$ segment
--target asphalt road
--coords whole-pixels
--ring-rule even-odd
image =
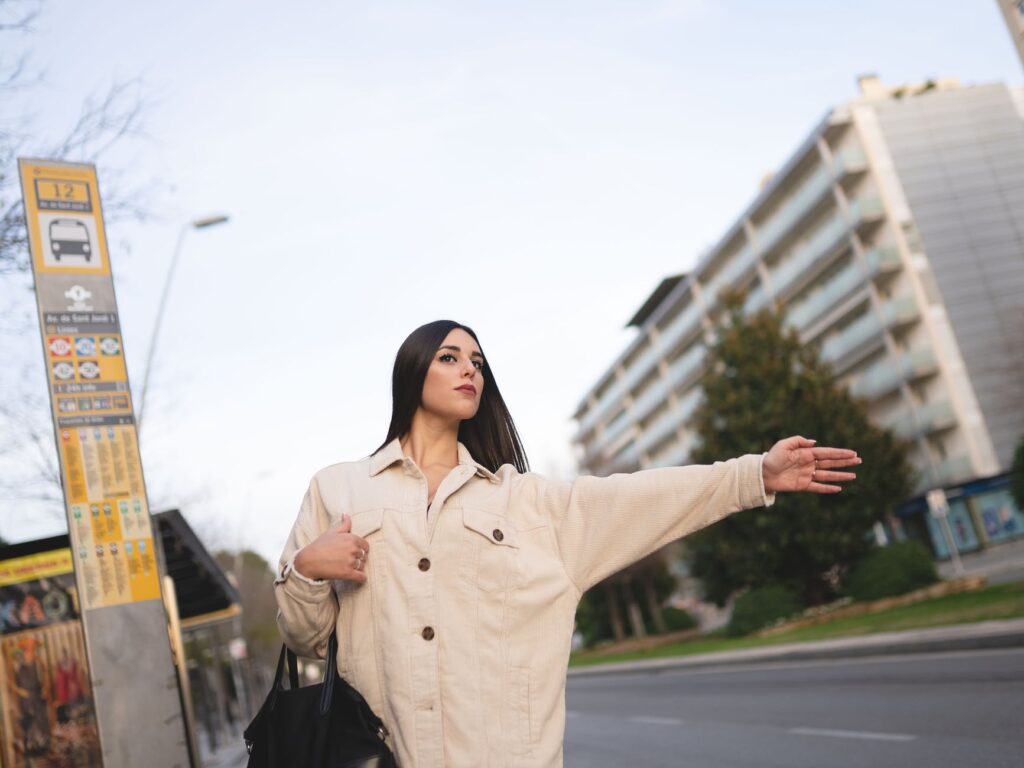
[[[568,684],[565,768],[622,768],[626,766],[725,768],[897,766],[975,766],[1021,768],[1024,764],[1024,648],[785,663],[643,673],[570,677]]]

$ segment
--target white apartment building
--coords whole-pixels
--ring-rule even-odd
[[[1008,469],[1015,445],[1024,433],[1024,92],[998,84],[964,87],[951,80],[891,88],[872,76],[860,78],[860,97],[829,112],[715,245],[688,274],[664,279],[631,320],[637,334],[585,396],[574,414],[581,470],[600,474],[687,463],[696,438],[688,423],[702,396],[699,385],[721,288],[745,288],[749,313],[768,307],[782,312],[806,344],[816,344],[842,384],[869,402],[870,417],[913,443],[913,462],[920,475],[918,491],[997,476]],[[986,488],[997,495],[992,514],[1009,527],[995,531],[980,503],[953,505],[973,530],[975,546],[1024,532],[1024,520],[1003,488]],[[973,549],[969,535],[958,546]]]
[[[1023,64],[1024,64],[1024,0],[996,0],[999,6],[1012,39]]]

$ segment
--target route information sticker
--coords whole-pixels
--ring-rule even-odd
[[[160,594],[150,515],[147,502],[95,168],[90,165],[21,159],[19,165],[42,336],[71,540],[71,551],[83,610],[159,598]]]

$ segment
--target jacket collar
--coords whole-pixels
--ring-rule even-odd
[[[370,476],[376,476],[385,469],[398,462],[404,461],[406,457],[403,452],[399,438],[395,438],[378,452],[369,457],[369,470]],[[472,467],[477,474],[495,483],[501,483],[494,473],[475,461],[469,451],[462,442],[458,442],[457,446],[459,465],[467,465]]]

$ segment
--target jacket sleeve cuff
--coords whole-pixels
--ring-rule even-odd
[[[759,500],[751,506],[755,507],[760,506],[769,507],[775,503],[776,493],[767,493],[764,486],[763,463],[767,453],[763,453],[758,457],[757,466],[757,480]]]
[[[282,565],[279,574],[275,580],[275,586],[282,585],[284,589],[298,598],[310,602],[315,602],[323,598],[330,590],[330,584],[327,580],[317,579],[311,579],[305,576],[295,568],[294,561],[298,551]]]

